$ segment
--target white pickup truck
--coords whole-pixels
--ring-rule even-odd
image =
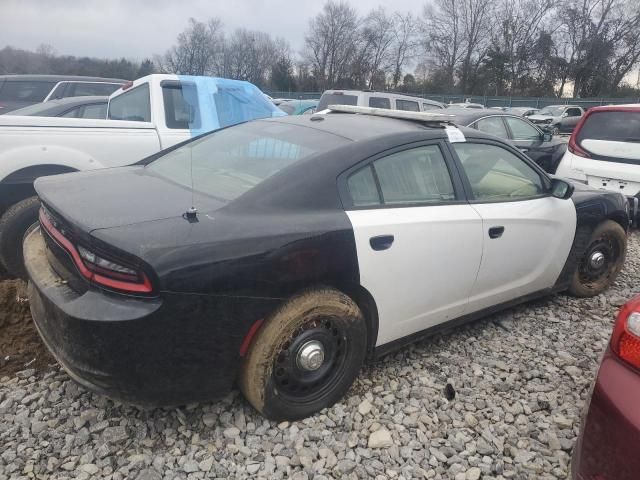
[[[129,165],[160,151],[204,133],[233,124],[252,119],[283,115],[255,86],[247,82],[215,78],[154,74],[124,85],[109,98],[107,120],[97,120],[45,117],[0,116],[0,262],[8,272],[16,276],[24,276],[22,257],[22,239],[25,232],[36,220],[39,206],[33,187],[34,180],[41,176]]]

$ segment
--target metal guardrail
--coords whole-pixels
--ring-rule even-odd
[[[582,106],[587,108],[596,106],[615,104],[640,103],[640,98],[636,97],[628,98],[567,98],[545,97],[514,97],[492,96],[463,95],[457,94],[450,95],[434,94],[420,94],[410,93],[410,95],[437,101],[443,103],[459,103],[467,101],[474,103],[480,103],[488,107],[524,107],[541,108],[550,105],[566,104]],[[323,92],[296,92],[274,91],[264,91],[274,98],[313,99],[319,99]]]

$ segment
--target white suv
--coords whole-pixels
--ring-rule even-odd
[[[413,111],[418,112],[422,111],[443,109],[447,107],[439,102],[418,97],[394,93],[370,91],[352,90],[327,90],[322,94],[316,111],[321,111],[325,109],[330,105],[346,105],[381,108],[395,110]]]
[[[559,164],[556,175],[585,183],[592,187],[623,193],[629,199],[632,210],[632,220],[637,223],[638,219],[638,203],[640,196],[640,104],[597,107],[588,110],[576,127],[569,141],[568,149]]]

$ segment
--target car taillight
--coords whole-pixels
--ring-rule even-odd
[[[574,132],[571,136],[567,147],[569,151],[573,154],[575,154],[586,158],[590,158],[590,154],[585,150],[578,145],[576,141],[576,132]]]
[[[144,273],[101,256],[81,245],[75,246],[54,224],[47,213],[41,208],[39,217],[41,225],[58,244],[68,252],[81,275],[93,283],[112,289],[121,291],[126,293],[147,294],[153,291],[150,281]]]
[[[568,149],[570,153],[586,158],[591,158],[590,154],[579,145],[578,146],[577,138],[581,130],[587,119],[590,115],[590,112],[586,112],[579,121],[571,135],[569,140],[567,149]]]
[[[618,315],[611,341],[611,348],[618,357],[633,366],[640,369],[640,296],[637,296],[622,307]]]

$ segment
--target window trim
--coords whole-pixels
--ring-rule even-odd
[[[338,192],[344,211],[370,210],[397,208],[425,207],[464,204],[468,203],[465,193],[465,189],[458,170],[444,139],[435,139],[404,144],[380,152],[361,161],[339,174],[337,181]],[[349,177],[362,169],[367,167],[371,168],[378,192],[379,200],[383,202],[383,196],[376,170],[371,166],[374,162],[388,156],[424,146],[437,146],[440,150],[450,177],[456,199],[436,202],[427,201],[402,204],[388,204],[382,203],[378,205],[354,206],[348,186]]]
[[[544,170],[528,157],[516,148],[504,143],[485,138],[479,138],[475,137],[465,142],[466,143],[483,144],[492,145],[506,150],[513,154],[534,170],[540,176],[543,186],[545,189],[545,193],[533,196],[511,199],[497,199],[493,200],[481,199],[476,199],[466,172],[458,155],[453,144],[447,145],[461,177],[466,196],[469,204],[479,204],[508,203],[535,200],[552,196],[550,191],[551,185],[551,179]]]

